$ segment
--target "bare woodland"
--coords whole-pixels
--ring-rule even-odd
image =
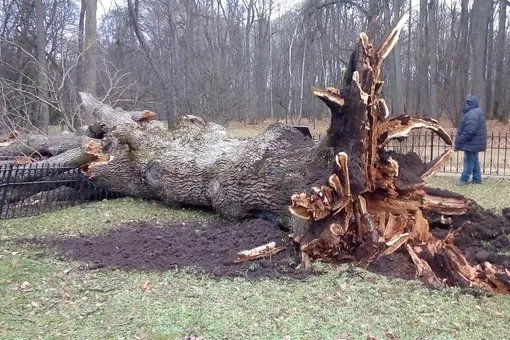
[[[11,0],[1,2],[0,15],[1,30],[0,51],[0,125],[3,130],[33,130],[46,133],[49,126],[59,125],[72,131],[94,119],[80,105],[79,91],[89,92],[109,105],[127,110],[147,109],[157,112],[157,118],[171,122],[181,115],[191,114],[224,124],[231,120],[240,120],[249,123],[264,119],[297,123],[304,117],[311,120],[327,118],[328,113],[312,96],[309,88],[340,83],[346,71],[350,53],[361,31],[365,31],[377,41],[405,13],[410,19],[380,75],[386,83],[383,92],[392,115],[409,114],[417,116],[446,117],[457,123],[465,95],[470,92],[480,97],[488,117],[504,121],[508,119],[509,76],[509,48],[506,43],[508,1],[466,0],[306,0],[284,10],[280,0],[175,0],[119,1],[97,20],[98,0],[39,0],[29,1]]]

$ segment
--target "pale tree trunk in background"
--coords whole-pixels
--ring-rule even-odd
[[[303,49],[302,63],[301,68],[301,79],[300,100],[299,115],[297,124],[301,124],[300,123],[303,113],[303,107],[304,93],[305,81],[304,83],[305,75],[304,77],[305,71],[306,59],[307,41],[306,37],[305,37]]]
[[[76,81],[79,91],[84,91],[84,69],[83,64],[84,62],[82,53],[84,52],[84,40],[85,22],[86,4],[86,0],[81,0],[81,1],[78,30],[78,50],[79,54],[77,62],[77,68]],[[77,126],[78,127],[80,122],[76,122]]]
[[[438,58],[437,53],[437,0],[430,0],[428,7],[429,29],[429,46],[430,68],[430,112],[427,112],[426,115],[437,119],[440,115],[438,101],[438,90],[437,59]]]
[[[406,71],[407,75],[406,82],[406,105],[405,110],[407,114],[412,114],[412,98],[413,90],[411,85],[412,83],[412,53],[411,55],[412,41],[412,0],[408,0],[408,9],[409,13],[408,26],[408,30],[407,53],[407,66]]]
[[[191,99],[188,93],[190,78],[188,73],[188,69],[190,64],[191,46],[193,46],[194,24],[194,14],[192,6],[193,4],[191,0],[185,2],[186,19],[185,26],[186,31],[184,45],[185,43],[185,49],[182,58],[184,66],[183,68],[184,72],[183,89],[184,102],[189,113],[193,115],[193,108],[192,104]]]
[[[272,22],[271,18],[272,10],[272,5],[271,7],[269,17],[270,18],[268,22],[269,37],[268,41],[269,47],[269,91],[270,97],[269,101],[270,111],[270,115],[271,123],[275,122],[274,121],[274,116],[273,95],[273,58],[272,37]]]
[[[394,48],[393,54],[393,58],[395,73],[395,81],[393,103],[393,108],[392,115],[400,115],[405,113],[404,102],[404,94],[405,94],[403,86],[404,84],[402,72],[401,51],[401,44],[398,40]],[[402,0],[393,0],[394,18],[394,24],[396,24],[401,17],[400,8]],[[411,19],[408,20],[411,21]]]
[[[427,17],[427,0],[420,0],[419,27],[418,25],[419,37],[419,41],[418,56],[417,60],[418,64],[417,71],[418,94],[417,99],[417,107],[418,115],[422,116],[424,115],[428,115],[429,100],[428,91],[428,68],[427,45],[428,38]]]
[[[485,107],[486,100],[485,85],[485,65],[488,19],[490,5],[488,0],[474,0],[472,10],[472,27],[471,34],[472,56],[471,93],[479,98],[481,107]]]
[[[486,97],[485,114],[488,119],[493,119],[493,106],[494,76],[493,72],[494,68],[494,10],[494,4],[492,0],[488,1],[489,5],[487,36],[486,45],[487,43],[487,52],[486,83]]]
[[[396,75],[395,60],[395,55],[394,51],[390,53],[387,59],[387,64],[386,69],[388,77],[388,81],[385,84],[383,90],[387,103],[390,109],[390,114],[397,114],[396,109],[395,111],[396,92],[398,92],[398,88],[396,86]],[[384,0],[383,14],[384,16],[384,31],[389,31],[392,27],[391,21],[390,0]]]
[[[247,98],[254,98],[254,93],[252,77],[252,68],[251,55],[252,55],[250,38],[252,26],[255,19],[254,0],[250,0],[246,5],[247,15],[246,19],[245,34],[245,58],[247,63],[245,68],[246,70],[246,82]],[[249,100],[246,107],[245,118],[245,124],[250,122],[253,118],[254,110],[254,103],[252,103],[252,100]]]
[[[294,119],[292,113],[291,115],[292,105],[292,85],[291,87],[292,81],[292,58],[293,54],[292,52],[294,43],[297,33],[298,28],[298,24],[296,24],[296,26],[292,35],[289,42],[288,59],[288,74],[289,78],[288,93],[288,100],[286,116],[286,124],[289,117],[291,120],[292,124],[294,124]]]
[[[48,97],[48,90],[47,72],[48,66],[45,49],[46,45],[46,34],[44,18],[45,16],[44,6],[42,0],[34,0],[35,4],[37,39],[37,50],[38,70],[37,83],[39,95],[44,101],[39,100],[38,105],[39,107],[37,121],[37,127],[44,133],[48,133],[49,119],[49,108],[47,103],[45,102]]]
[[[259,6],[255,6],[257,22],[257,35],[255,41],[255,63],[254,68],[255,96],[256,100],[254,108],[255,114],[254,118],[263,120],[265,118],[267,81],[267,72],[268,68],[266,63],[268,52],[267,50],[269,38],[268,34],[269,30],[269,19],[268,14],[270,5],[269,1],[260,1]]]
[[[96,94],[97,72],[97,66],[99,50],[98,48],[97,23],[96,14],[97,16],[97,0],[86,0],[85,23],[85,36],[84,67],[83,73],[84,87],[84,91],[88,92],[94,95]],[[93,123],[94,119],[90,112],[82,110],[81,120],[82,120],[81,124],[84,125]]]
[[[172,124],[179,112],[178,107],[179,89],[179,85],[176,80],[181,78],[177,76],[177,74],[180,64],[180,48],[179,44],[177,26],[173,18],[169,18],[168,20],[171,21],[171,25],[173,26],[173,38],[172,36],[173,50],[172,62],[171,73],[171,77],[174,81],[173,80],[173,85],[171,107],[171,112],[169,112],[169,116],[167,119],[169,126]]]
[[[504,66],[506,43],[506,28],[507,12],[506,14],[507,6],[507,0],[499,0],[499,17],[496,52],[496,64],[495,85],[494,108],[494,118],[495,118],[501,121],[506,121],[505,112],[508,110],[503,110],[504,94],[505,94],[504,87]]]
[[[455,124],[459,123],[462,116],[462,112],[469,86],[469,65],[470,61],[469,36],[469,15],[468,8],[469,0],[462,0],[461,5],[460,24],[459,43],[457,47],[458,73],[457,92],[458,108],[455,115],[456,119]]]

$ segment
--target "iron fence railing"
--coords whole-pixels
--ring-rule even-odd
[[[509,139],[508,133],[489,133],[487,143],[487,150],[479,154],[481,169],[483,175],[492,176],[510,176],[510,166]],[[402,153],[414,152],[419,155],[423,161],[428,162],[440,155],[447,150],[453,147],[446,145],[443,140],[434,133],[428,132],[412,133],[408,137],[401,142],[392,139],[385,149],[392,150]],[[464,157],[464,152],[456,152],[448,163],[443,166],[442,172],[447,173],[461,173],[463,169]],[[455,136],[452,132],[451,137],[454,142]]]
[[[34,216],[44,212],[55,211],[89,201],[98,201],[109,198],[116,198],[121,196],[106,190],[93,183],[83,174],[79,168],[63,164],[38,163],[22,165],[0,164],[0,219]]]

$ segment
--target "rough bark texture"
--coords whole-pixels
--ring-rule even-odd
[[[249,141],[233,140],[224,127],[190,115],[181,117],[167,130],[147,119],[137,122],[131,113],[116,110],[100,102],[88,93],[81,93],[83,106],[92,113],[101,132],[101,145],[92,140],[83,146],[82,170],[93,181],[117,193],[132,196],[157,199],[170,205],[190,205],[211,209],[228,218],[262,217],[278,223],[287,230],[292,230],[294,240],[299,244],[305,267],[313,261],[338,262],[351,261],[364,267],[377,258],[397,251],[406,252],[416,265],[418,275],[435,287],[446,285],[474,286],[490,291],[508,293],[510,288],[502,276],[507,275],[504,269],[490,264],[472,267],[452,242],[453,234],[442,240],[431,235],[426,215],[463,215],[475,206],[461,195],[426,187],[426,180],[447,161],[453,152],[449,150],[428,164],[422,163],[416,154],[400,154],[384,149],[389,140],[406,138],[412,129],[425,128],[435,131],[449,146],[452,140],[435,120],[401,116],[388,120],[389,111],[383,99],[379,98],[382,86],[379,78],[382,63],[396,44],[405,20],[401,20],[379,47],[375,47],[363,32],[350,59],[342,88],[313,89],[313,93],[331,109],[331,121],[327,136],[318,144],[294,128],[281,124],[273,124],[261,135]]]

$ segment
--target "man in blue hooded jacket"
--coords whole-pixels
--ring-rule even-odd
[[[457,185],[468,185],[471,175],[473,184],[482,184],[481,170],[478,156],[479,152],[485,151],[487,147],[487,134],[486,121],[484,113],[479,106],[479,102],[477,97],[472,95],[468,95],[463,113],[463,118],[457,130],[457,134],[455,142],[455,151],[464,151],[465,155],[464,160],[464,168],[459,181]]]

